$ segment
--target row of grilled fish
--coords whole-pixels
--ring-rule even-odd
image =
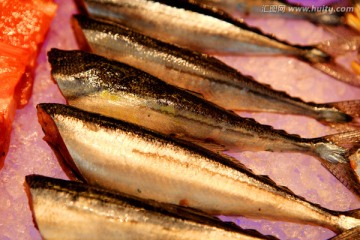
[[[27,177],[33,200],[36,221],[43,236],[48,239],[58,236],[60,229],[75,239],[103,237],[106,231],[106,238],[187,239],[269,239],[257,233],[243,231],[237,227],[220,221],[205,214],[240,215],[250,217],[289,221],[326,227],[340,234],[333,239],[352,239],[358,237],[360,223],[358,211],[340,212],[328,210],[297,196],[285,187],[278,186],[267,177],[256,175],[236,160],[191,143],[169,137],[168,135],[190,138],[197,143],[211,140],[227,149],[305,152],[318,157],[326,167],[356,194],[360,194],[356,169],[357,159],[351,162],[356,171],[350,167],[349,157],[356,156],[359,145],[359,131],[355,131],[316,139],[304,139],[239,116],[207,101],[198,95],[168,84],[153,76],[129,66],[150,65],[144,70],[154,74],[158,72],[164,81],[167,75],[170,83],[196,91],[207,89],[202,93],[208,99],[225,106],[228,102],[220,100],[220,94],[236,94],[243,91],[243,100],[247,94],[264,102],[269,98],[277,112],[284,106],[298,106],[294,114],[305,114],[328,122],[350,122],[356,126],[359,105],[359,101],[318,105],[302,101],[258,84],[252,79],[244,76],[214,58],[160,42],[105,21],[78,16],[74,18],[74,27],[81,43],[92,51],[124,62],[128,65],[81,51],[64,51],[53,49],[48,54],[53,76],[69,104],[77,107],[55,104],[40,104],[37,108],[40,123],[45,133],[45,139],[78,177],[91,184],[143,198],[200,209],[207,214],[191,209],[174,206],[117,194],[81,184],[35,176]],[[64,215],[72,216],[73,222],[64,220]],[[80,226],[76,231],[70,229],[73,224]],[[99,223],[100,228],[95,228],[93,223]],[[261,104],[252,110],[261,110]]]

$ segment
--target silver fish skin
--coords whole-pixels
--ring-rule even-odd
[[[89,14],[100,17],[109,18],[113,20],[118,21],[147,35],[159,39],[166,39],[168,42],[173,43],[203,52],[211,53],[248,54],[257,54],[288,55],[306,59],[313,62],[326,61],[329,57],[327,54],[312,46],[306,47],[292,45],[284,41],[279,40],[270,35],[263,34],[260,30],[250,27],[243,23],[232,18],[226,13],[202,4],[197,4],[192,1],[182,0],[175,1],[167,0],[152,1],[150,0],[84,0],[84,5]]]
[[[232,14],[243,14],[252,16],[259,16],[264,17],[273,16],[285,18],[302,19],[310,21],[316,24],[333,25],[340,25],[344,24],[344,14],[341,12],[336,12],[332,6],[321,6],[317,7],[309,6],[310,7],[293,4],[286,1],[278,0],[195,0],[195,2],[209,4],[207,5],[215,6],[228,12]]]
[[[52,76],[70,105],[75,106],[84,110],[98,113],[140,125],[164,134],[171,134],[184,138],[190,138],[202,141],[211,141],[224,147],[228,150],[239,151],[245,150],[252,151],[299,152],[317,156],[324,166],[340,180],[349,189],[360,196],[360,186],[358,178],[358,167],[352,168],[348,156],[360,146],[360,131],[347,132],[318,138],[302,138],[297,135],[289,134],[281,130],[276,130],[269,126],[260,124],[252,119],[243,118],[187,91],[166,83],[144,72],[121,63],[93,54],[81,51],[67,51],[52,49],[48,54],[48,59],[50,63]],[[352,165],[357,165],[356,160]]]
[[[283,92],[274,90],[269,86],[258,83],[252,77],[243,75],[239,72],[213,57],[173,45],[151,38],[120,25],[83,15],[75,15],[72,20],[75,34],[84,49],[89,49],[95,53],[127,64],[142,70],[170,84],[202,94],[207,100],[227,109],[234,110],[259,111],[304,115],[314,118],[322,122],[329,122],[344,123],[351,122],[355,125],[360,116],[360,100],[342,102],[336,103],[318,104],[311,102],[305,102],[298,98],[294,98]]]
[[[264,33],[256,28],[250,27],[221,10],[204,4],[198,4],[191,0],[112,0],[83,0],[81,6],[91,15],[99,17],[108,18],[117,21],[146,35],[159,39],[166,39],[167,42],[180,45],[196,51],[204,52],[212,54],[242,55],[246,54],[257,55],[283,55],[295,57],[310,64],[313,67],[333,77],[338,80],[354,86],[360,87],[360,77],[335,61],[333,57],[349,52],[348,47],[353,45],[354,41],[339,41],[337,46],[334,41],[331,48],[326,44],[319,44],[315,46],[306,46],[294,45],[276,38],[272,35]],[[355,49],[359,48],[360,42],[357,37]],[[340,46],[345,43],[345,48]],[[340,50],[332,51],[339,48]]]
[[[151,131],[136,125],[93,113],[83,111],[67,105],[57,104],[40,104],[37,106],[39,121],[45,133],[45,139],[59,154],[66,162],[76,166],[76,170],[88,183],[101,186],[105,188],[161,202],[183,205],[202,210],[210,214],[232,215],[294,222],[325,227],[339,233],[360,226],[360,219],[356,218],[357,211],[351,212],[336,212],[321,207],[297,196],[285,187],[278,186],[267,177],[256,175],[232,158],[227,158],[193,144],[168,137]]]
[[[44,239],[138,239],[175,239],[181,240],[200,239],[204,240],[211,239],[240,239],[249,240],[270,239],[274,240],[278,238],[263,235],[253,230],[244,230],[234,224],[225,223],[200,211],[169,204],[159,203],[154,201],[142,199],[121,193],[116,193],[82,183],[51,178],[38,175],[30,175],[25,178],[30,191],[30,197],[35,221]]]

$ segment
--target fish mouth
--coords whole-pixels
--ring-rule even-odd
[[[79,180],[84,180],[81,174],[69,152],[60,134],[55,122],[53,118],[52,118],[55,113],[55,108],[56,110],[57,105],[51,104],[43,104],[37,104],[37,110],[38,120],[40,124],[45,135],[43,139],[44,139],[53,150],[58,160],[61,167],[65,173],[70,179]],[[29,178],[28,183],[33,183],[32,178]]]

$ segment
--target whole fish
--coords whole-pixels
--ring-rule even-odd
[[[319,44],[315,46],[306,46],[294,45],[282,40],[280,40],[269,34],[265,34],[256,28],[250,27],[244,23],[233,18],[225,12],[210,6],[195,3],[191,0],[83,0],[84,7],[90,15],[106,18],[110,18],[147,35],[159,39],[166,39],[167,42],[174,43],[195,50],[209,53],[226,54],[281,55],[292,56],[308,63],[317,69],[339,80],[358,87],[360,86],[360,76],[354,74],[335,62],[332,55],[341,54],[340,45],[336,47],[334,42],[330,47],[326,44]],[[344,51],[348,51],[345,46]]]
[[[53,49],[47,54],[51,67],[51,73],[69,104],[88,111],[95,112],[134,123],[165,134],[172,134],[180,137],[198,139],[203,142],[211,140],[217,144],[224,146],[228,150],[236,150],[290,152],[300,152],[318,157],[324,166],[338,178],[348,188],[360,196],[360,185],[357,177],[358,173],[357,159],[353,160],[351,169],[348,157],[360,147],[360,131],[347,132],[318,138],[302,138],[297,135],[289,134],[281,130],[276,130],[269,126],[260,124],[252,119],[243,118],[187,91],[166,83],[151,75],[122,63],[118,62],[93,54],[81,51],[68,51]]]
[[[270,219],[278,221],[288,221],[325,227],[337,233],[341,233],[350,229],[360,226],[358,210],[347,212],[338,212],[326,209],[297,196],[288,189],[277,185],[267,177],[256,175],[236,160],[215,153],[199,146],[150,131],[137,125],[81,110],[67,105],[57,104],[40,104],[37,106],[39,121],[45,133],[45,139],[72,168],[89,183],[143,198],[147,198],[162,202],[187,206],[201,210],[211,214],[231,215],[258,218]]]
[[[350,12],[353,8],[352,6],[342,7],[338,6],[303,6],[296,4],[289,3],[288,1],[282,0],[195,0],[195,2],[212,5],[224,10],[232,14],[243,14],[253,16],[262,16],[260,17],[277,16],[287,18],[300,19],[304,19],[317,24],[334,25],[341,25],[345,24],[344,15],[345,12]],[[343,10],[345,11],[336,11],[337,7],[341,7],[337,10]]]
[[[294,98],[283,92],[274,90],[269,86],[258,83],[252,77],[246,76],[213,57],[169,44],[146,36],[120,25],[83,15],[74,15],[73,20],[73,28],[79,41],[84,49],[89,49],[95,53],[127,64],[149,73],[170,84],[199,93],[206,99],[222,107],[233,110],[261,111],[305,115],[326,123],[347,123],[351,121],[351,125],[359,125],[360,109],[360,100],[333,103],[319,104],[311,102],[305,102],[298,98]]]
[[[246,240],[267,239],[278,239],[270,236],[265,236],[253,230],[244,230],[234,224],[223,222],[217,218],[209,216],[202,212],[188,208],[142,199],[121,193],[115,193],[82,183],[51,178],[38,175],[30,175],[25,178],[30,191],[31,206],[36,223],[44,239],[162,239],[197,239],[220,239],[242,239]]]

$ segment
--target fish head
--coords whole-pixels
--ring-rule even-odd
[[[75,179],[84,180],[71,155],[65,143],[60,134],[58,125],[59,123],[58,118],[65,118],[71,115],[71,110],[68,110],[64,105],[60,104],[53,104],[41,103],[36,106],[37,109],[38,121],[40,124],[45,135],[44,139],[49,145],[53,150],[57,157],[62,168],[67,176],[71,179]]]
[[[82,51],[65,51],[56,49],[52,49],[48,53],[48,60],[51,66],[51,74],[54,80],[58,85],[61,91],[65,98],[69,100],[77,98],[83,95],[90,95],[96,92],[101,91],[102,87],[102,78],[99,63],[95,61],[93,61],[91,57],[92,55]]]

